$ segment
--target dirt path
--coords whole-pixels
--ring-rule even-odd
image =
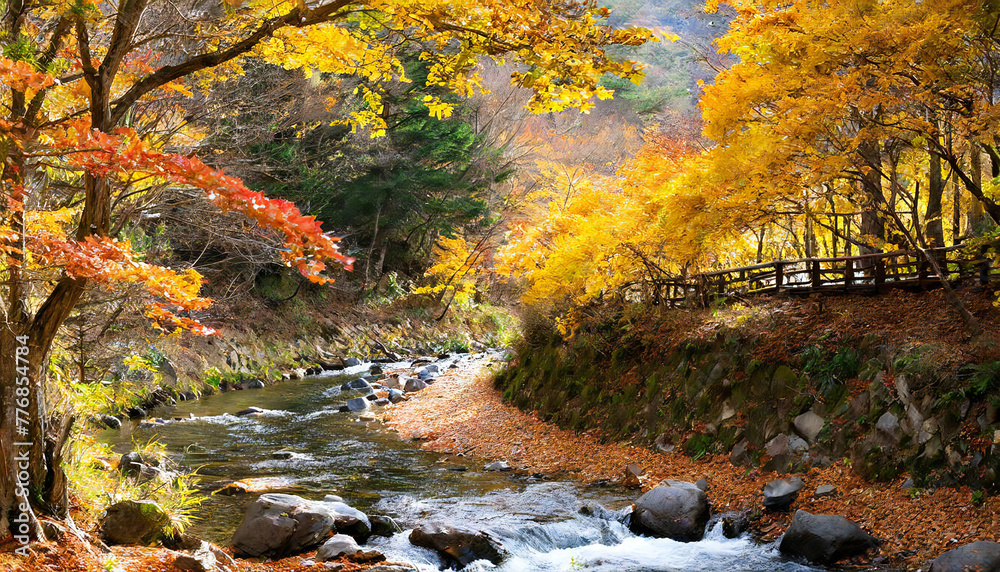
[[[643,468],[642,489],[647,490],[665,478],[692,481],[705,477],[709,483],[708,493],[717,511],[754,509],[760,506],[762,486],[780,475],[733,466],[725,455],[711,456],[695,461],[679,452],[665,454],[620,443],[603,443],[597,431],[578,434],[546,423],[503,402],[491,382],[492,373],[501,365],[486,358],[462,361],[460,368],[446,371],[432,386],[414,395],[412,399],[391,408],[384,421],[404,438],[423,441],[424,448],[445,453],[461,453],[487,460],[504,460],[520,471],[567,474],[583,482],[621,478],[628,463]],[[801,475],[806,484],[788,514],[765,514],[755,526],[765,539],[774,539],[783,532],[795,510],[847,516],[884,542],[875,562],[918,568],[944,551],[977,540],[1000,541],[1000,498],[988,497],[980,506],[973,503],[968,488],[902,489],[904,478],[888,483],[869,483],[851,473],[848,461],[842,460],[823,470],[813,468]],[[836,496],[814,499],[815,488],[825,483],[837,486]]]

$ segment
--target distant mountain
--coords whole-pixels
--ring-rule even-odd
[[[635,25],[650,28],[666,34],[676,34],[680,38],[675,42],[663,41],[635,48],[618,49],[613,55],[639,60],[647,65],[646,79],[639,88],[617,79],[609,79],[605,85],[615,89],[620,98],[632,102],[635,112],[641,116],[652,117],[665,110],[688,111],[694,108],[700,95],[698,81],[712,82],[716,74],[715,68],[724,65],[713,42],[724,34],[728,27],[730,16],[727,7],[716,13],[705,13],[703,0],[605,0],[605,4],[613,10],[609,22],[616,27]]]

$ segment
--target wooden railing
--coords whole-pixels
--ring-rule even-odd
[[[630,284],[625,295],[655,303],[697,305],[707,306],[713,299],[781,292],[806,294],[816,292],[882,292],[895,288],[928,289],[940,286],[941,282],[922,253],[918,251],[896,251],[848,257],[781,260],[738,268],[707,272],[691,276],[646,280]],[[950,282],[974,276],[984,285],[1000,275],[1000,268],[993,268],[990,259],[985,256],[971,258],[962,254],[962,245],[928,250]]]

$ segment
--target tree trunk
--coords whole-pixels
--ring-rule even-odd
[[[925,236],[929,248],[935,248],[944,246],[944,236],[942,220],[942,202],[944,187],[942,178],[941,159],[937,153],[932,150],[929,153],[929,180],[927,202],[925,213]]]
[[[981,231],[985,221],[985,210],[982,202],[977,200],[973,200],[968,203],[967,218],[966,236],[974,236]],[[970,177],[975,185],[981,188],[982,184],[982,155],[980,149],[975,143],[970,146]]]
[[[859,248],[859,254],[863,255],[881,252],[878,242],[885,240],[885,223],[881,212],[884,208],[885,202],[882,189],[880,172],[881,168],[881,154],[878,142],[863,142],[857,151],[869,168],[861,177],[861,184],[865,197],[864,202],[861,206],[861,217],[859,242],[865,244]],[[862,269],[870,269],[873,263],[863,259],[858,266]]]

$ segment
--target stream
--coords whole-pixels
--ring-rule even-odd
[[[142,430],[127,422],[120,431],[104,431],[101,436],[119,452],[130,451],[132,441],[142,443],[156,437],[183,472],[197,471],[203,482],[249,479],[267,490],[316,499],[334,493],[365,513],[391,516],[405,531],[390,538],[372,538],[365,549],[381,551],[389,561],[410,562],[422,572],[440,571],[441,563],[434,552],[412,546],[407,539],[410,529],[433,520],[490,532],[509,556],[499,567],[481,560],[465,568],[470,571],[525,572],[615,571],[620,572],[717,571],[794,571],[819,570],[782,558],[772,544],[757,544],[748,536],[726,540],[717,526],[701,542],[687,543],[636,536],[617,520],[639,493],[616,487],[591,487],[574,482],[483,471],[483,461],[425,451],[375,422],[359,422],[355,414],[337,412],[338,406],[357,393],[341,394],[340,385],[367,372],[370,363],[338,373],[283,382],[261,389],[221,393],[151,412],[160,418],[194,418]],[[257,493],[233,496],[215,495],[206,497],[189,532],[225,547]],[[253,405],[268,410],[262,415],[239,417],[232,414]],[[271,457],[281,450],[285,458]]]

